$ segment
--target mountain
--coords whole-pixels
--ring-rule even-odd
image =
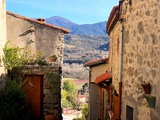
[[[89,71],[85,68],[83,66],[84,63],[93,60],[100,59],[106,57],[107,57],[109,48],[109,39],[107,34],[106,33],[106,21],[92,24],[86,24],[80,25],[73,22],[65,18],[57,16],[53,16],[55,17],[46,18],[46,23],[52,24],[58,26],[69,29],[70,30],[70,34],[66,34],[64,37],[64,46],[65,44],[64,50],[64,54],[63,59],[64,57],[63,63],[64,61],[63,68],[63,77],[67,77],[66,78],[70,77],[78,79],[88,79]]]
[[[109,44],[109,40],[107,35],[77,35],[67,34],[66,36],[65,34],[64,44],[65,42],[64,53],[64,63],[70,63],[68,64],[75,63],[84,63],[91,60],[100,59],[106,57],[107,53],[108,55]]]
[[[47,23],[52,24],[54,25],[63,27],[68,29],[71,30],[75,27],[73,26],[77,26],[77,24],[65,18],[57,16],[52,16],[54,17],[47,18],[45,19]]]
[[[74,27],[71,31],[71,34],[80,35],[84,34],[87,35],[101,35],[106,34],[105,31],[105,26],[106,22],[100,22],[98,23],[92,24],[88,24],[78,25]]]
[[[45,19],[47,23],[52,24],[54,25],[63,27],[69,29],[71,34],[78,35],[103,35],[107,33],[105,31],[106,27],[106,21],[93,24],[85,24],[79,25],[65,18],[57,16],[52,17],[48,18]]]

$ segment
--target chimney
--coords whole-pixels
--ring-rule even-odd
[[[41,18],[37,18],[36,21],[38,21],[42,23],[45,23],[45,19]]]

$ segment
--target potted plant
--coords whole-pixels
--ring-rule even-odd
[[[57,58],[57,55],[54,54],[49,57],[50,62],[56,62]]]

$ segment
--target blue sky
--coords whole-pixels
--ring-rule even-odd
[[[68,19],[78,24],[90,24],[105,21],[107,20],[111,10],[113,6],[118,5],[119,0],[6,0],[6,7],[8,11],[25,16],[31,18],[48,18],[54,16],[60,16]]]

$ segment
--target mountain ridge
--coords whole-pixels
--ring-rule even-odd
[[[70,34],[79,35],[84,35],[82,34],[89,35],[102,35],[106,34],[106,29],[105,31],[106,25],[106,21],[98,22],[99,23],[87,24],[78,24],[71,21],[63,17],[57,16],[52,16],[54,17],[47,18],[45,19],[47,23],[58,26],[66,28],[70,30]]]

